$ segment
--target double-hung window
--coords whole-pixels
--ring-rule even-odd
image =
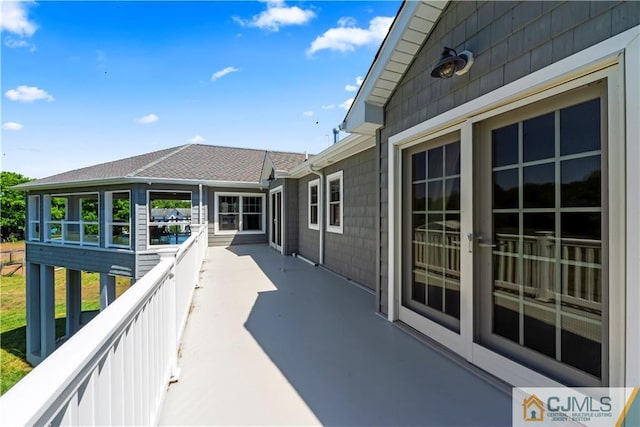
[[[319,228],[318,208],[319,206],[318,202],[319,190],[319,178],[308,182],[308,228],[311,229],[318,230]]]
[[[257,193],[248,193],[244,194],[232,193],[217,193],[215,201],[215,231],[219,234],[227,234],[244,233],[248,234],[265,233],[266,226],[265,225],[265,195]]]
[[[343,234],[343,171],[339,171],[326,176],[327,186],[327,231],[335,233]]]

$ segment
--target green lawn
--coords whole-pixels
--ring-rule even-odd
[[[26,361],[26,319],[25,276],[17,275],[10,276],[1,276],[0,286],[0,395],[5,392],[29,372],[32,368]],[[64,336],[65,332],[66,301],[65,286],[66,270],[60,269],[55,272],[55,302],[56,334],[57,338]],[[99,310],[99,274],[82,272],[82,311],[88,311]],[[121,295],[129,286],[129,279],[118,277],[116,281],[116,296]]]

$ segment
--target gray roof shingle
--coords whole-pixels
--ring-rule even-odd
[[[274,165],[276,170],[281,171],[289,171],[305,161],[306,154],[272,151],[268,152],[269,157]]]
[[[50,187],[58,184],[65,185],[76,183],[80,185],[93,181],[113,180],[135,178],[170,180],[217,181],[259,183],[262,169],[267,151],[263,150],[195,144],[188,144],[180,146],[70,171],[22,184],[16,188],[29,189],[43,186]],[[305,155],[296,153],[268,152],[279,170],[288,170],[304,160]]]

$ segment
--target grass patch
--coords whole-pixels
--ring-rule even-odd
[[[33,369],[26,361],[26,283],[25,276],[19,275],[1,277],[0,286],[0,394],[3,394],[17,382]],[[57,269],[55,273],[55,299],[56,339],[65,336],[66,308],[66,269]],[[93,311],[100,309],[99,294],[100,273],[94,273],[82,272],[82,311]],[[129,286],[129,278],[116,277],[116,297],[120,296]]]

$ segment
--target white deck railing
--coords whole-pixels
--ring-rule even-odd
[[[47,358],[0,399],[0,417],[3,425],[147,425],[155,423],[169,381],[178,374],[177,359],[179,343],[188,316],[190,303],[207,246],[207,226],[204,225],[176,250],[162,249],[160,262],[120,297]]]

